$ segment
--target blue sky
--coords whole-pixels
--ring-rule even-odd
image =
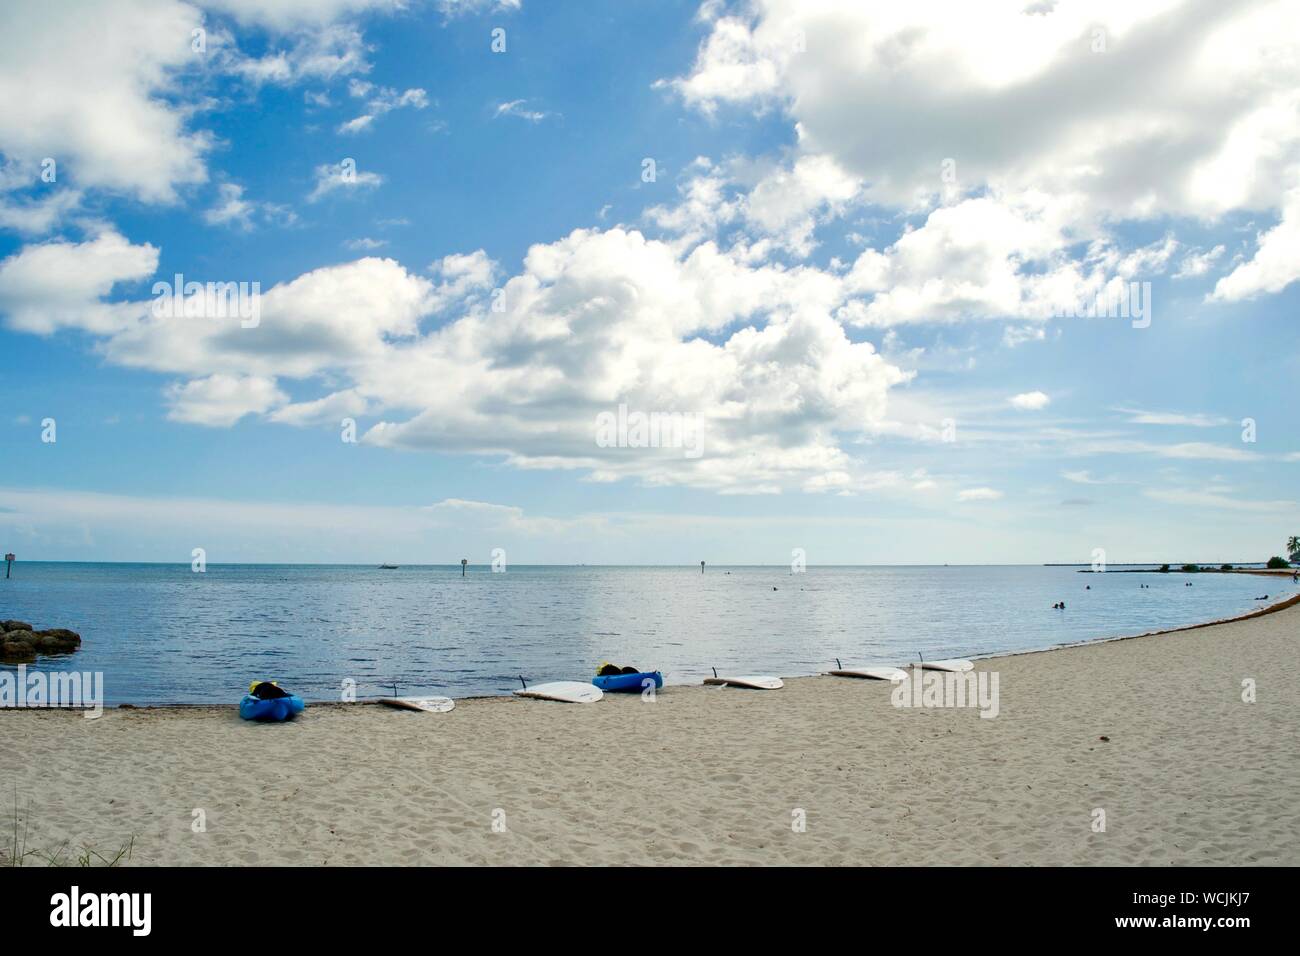
[[[786,563],[802,547],[810,564],[1081,561],[1263,560],[1300,528],[1295,315],[1300,301],[1300,69],[1294,11],[1283,4],[1102,4],[907,11],[870,3],[567,3],[139,0],[115,7],[100,29],[75,7],[0,13],[0,456],[0,545],[32,560],[185,560],[200,546],[212,561],[484,562],[500,546],[514,563]],[[153,286],[181,272],[188,281],[259,284],[256,325],[214,316],[159,318]],[[623,405],[634,414],[676,416],[698,435],[701,454],[597,441],[597,420]],[[1149,324],[1124,317],[1065,317],[1075,304],[1122,291],[1149,305]]]

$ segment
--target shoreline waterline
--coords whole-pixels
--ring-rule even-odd
[[[276,680],[309,702],[420,695],[460,698],[507,695],[520,683],[591,678],[602,660],[661,672],[670,686],[693,685],[717,668],[723,672],[810,675],[829,670],[837,659],[864,665],[897,665],[918,659],[975,658],[1127,636],[1220,620],[1259,610],[1261,593],[1278,598],[1300,591],[1293,583],[1246,574],[1076,574],[1073,569],[1031,566],[830,568],[815,566],[713,568],[532,568],[510,565],[505,573],[347,568],[292,566],[261,567],[119,566],[84,564],[32,566],[0,590],[3,617],[71,628],[84,636],[72,667],[106,674],[104,705],[234,704],[254,679]],[[71,665],[43,657],[28,670],[54,670]]]
[[[1280,601],[1241,615],[1182,626],[1134,634],[1100,637],[1036,648],[1001,651],[970,657],[978,664],[1005,659],[1048,653],[1053,651],[1163,636],[1252,620],[1300,605],[1300,593]],[[151,712],[211,710],[216,711],[238,711],[238,702],[229,704],[206,702],[170,702],[155,704],[118,704],[104,709]],[[310,700],[312,708],[347,708],[359,705],[379,705],[380,696],[366,696],[352,701],[330,700]],[[493,694],[447,695],[459,702],[494,700],[514,700],[512,693]],[[825,673],[775,674],[785,681],[803,680],[825,676]],[[697,683],[665,683],[665,687],[684,688],[697,687]],[[68,708],[11,708],[1,710],[55,710]],[[906,661],[896,666],[905,666]]]

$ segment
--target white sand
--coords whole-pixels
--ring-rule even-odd
[[[589,707],[510,699],[463,700],[451,714],[426,715],[371,706],[312,706],[293,724],[261,725],[239,721],[233,708],[114,709],[93,722],[69,712],[0,712],[0,855],[9,847],[15,787],[30,848],[88,845],[107,856],[134,837],[133,864],[348,864],[625,863],[784,864],[1300,864],[1300,694],[1296,688],[1300,605],[1256,619],[1161,635],[981,661],[978,668],[1000,673],[1000,717],[981,720],[975,710],[896,710],[887,684],[829,677],[788,680],[780,692],[672,687],[651,704],[617,694]],[[1242,679],[1258,681],[1258,702],[1242,702]],[[791,831],[796,807],[807,811],[807,832]],[[1106,832],[1093,832],[1093,808],[1106,810]],[[206,833],[192,832],[193,810],[206,813]],[[508,831],[493,832],[493,812],[500,809]]]

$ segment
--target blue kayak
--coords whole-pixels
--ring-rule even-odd
[[[645,680],[652,680],[656,689],[664,686],[661,672],[655,671],[593,677],[592,683],[603,691],[624,692],[633,692],[642,691]]]
[[[243,697],[239,706],[239,713],[242,719],[264,721],[283,721],[291,718],[305,709],[305,702],[296,695],[272,699],[260,699],[249,694]]]

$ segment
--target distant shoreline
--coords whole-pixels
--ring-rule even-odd
[[[1279,568],[1245,568],[1239,567],[1227,568],[1203,566],[1197,566],[1197,570],[1193,571],[1184,570],[1181,566],[1171,566],[1166,570],[1145,568],[1126,568],[1122,570],[1111,570],[1108,566],[1107,570],[1094,572],[1087,568],[1080,568],[1079,573],[1138,573],[1161,574],[1243,574],[1292,577],[1300,568],[1283,569]]]
[[[962,568],[1092,568],[1089,562],[1027,562],[994,563],[808,563],[807,568],[841,569]],[[367,570],[384,569],[386,562],[321,562],[315,561],[293,562],[230,562],[208,561],[208,568],[353,568]],[[511,563],[510,568],[525,569],[640,569],[644,568],[698,570],[700,563],[639,563],[617,564],[595,563],[521,563]],[[15,580],[21,565],[87,565],[161,567],[191,567],[189,560],[157,561],[47,559],[21,559],[13,562]],[[1253,570],[1292,573],[1300,568],[1282,569],[1265,569],[1262,561],[1220,562],[1170,562],[1171,572],[1178,571],[1184,564],[1197,564],[1203,572],[1219,571],[1222,564],[1234,564],[1233,570],[1248,571]],[[461,571],[459,560],[445,563],[399,562],[394,570],[443,569]],[[790,566],[788,561],[765,563],[705,563],[708,569],[781,568]],[[1107,562],[1107,574],[1113,567],[1130,573],[1157,570],[1163,562]],[[490,568],[491,561],[469,562],[470,570]],[[1260,565],[1253,569],[1248,565]]]

